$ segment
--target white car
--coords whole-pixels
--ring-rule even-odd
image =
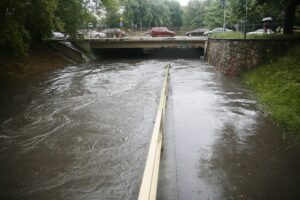
[[[260,35],[265,34],[265,33],[264,29],[259,29],[257,30],[252,32],[248,32],[247,35]],[[266,34],[270,34],[274,33],[271,29],[267,29]]]
[[[66,35],[60,32],[56,32],[52,31],[53,40],[54,39],[65,39],[66,37]]]
[[[88,31],[86,34],[87,37],[90,38],[105,38],[106,36],[106,34],[102,32],[98,32],[94,30],[90,30],[92,31]]]
[[[224,28],[220,27],[221,28],[216,28],[210,31],[208,31],[204,32],[204,35],[208,35],[213,33],[226,32],[234,32],[232,30],[225,28],[225,30],[224,32]]]

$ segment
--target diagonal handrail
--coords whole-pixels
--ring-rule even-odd
[[[157,185],[158,181],[159,170],[160,158],[163,140],[163,127],[165,115],[167,95],[168,91],[168,86],[169,72],[170,64],[166,65],[166,69],[161,96],[155,123],[151,140],[147,159],[145,167],[142,181],[139,194],[138,200],[155,200],[156,198]]]

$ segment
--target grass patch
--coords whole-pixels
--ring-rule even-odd
[[[220,33],[214,33],[209,36],[209,38],[220,39],[243,39],[244,37],[244,35],[240,32],[222,32]]]
[[[274,34],[253,35],[247,35],[247,39],[288,39],[286,40],[300,39],[300,34],[299,32],[295,32],[291,35],[286,35],[274,33]],[[215,33],[209,36],[210,38],[219,39],[244,39],[244,34],[240,32],[226,32],[222,33]]]
[[[242,76],[246,83],[256,92],[258,99],[266,108],[266,110],[270,112],[276,122],[281,125],[284,125],[289,131],[294,132],[300,137],[300,57],[299,59],[300,51],[300,45],[298,47],[291,49],[289,53],[282,57],[278,58],[274,63],[266,64],[260,67],[253,71],[244,73]]]

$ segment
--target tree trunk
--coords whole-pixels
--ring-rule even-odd
[[[292,0],[287,6],[285,10],[284,17],[284,34],[292,34],[293,32],[293,27],[294,23],[295,15],[296,8],[299,3],[299,1],[297,0]]]

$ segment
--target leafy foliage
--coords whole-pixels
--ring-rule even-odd
[[[149,28],[155,26],[168,26],[175,27],[183,25],[183,13],[182,9],[177,1],[171,0],[151,1],[153,0],[125,0],[123,3],[125,8],[124,12],[124,16],[127,26],[127,27],[131,27],[136,24],[140,27],[142,26]]]
[[[56,26],[56,29],[60,31],[63,30],[67,33],[71,35],[71,36],[75,34],[77,30],[82,29],[87,26],[88,23],[92,23],[96,26],[97,21],[95,17],[85,9],[84,5],[82,0],[59,0],[58,3],[57,9],[55,12],[56,16],[58,17],[57,21],[60,21],[62,26]]]
[[[25,19],[24,23],[25,27],[28,31],[33,39],[38,40],[45,36],[51,36],[51,30],[55,29],[56,27],[61,25],[60,24],[58,18],[56,17],[54,12],[57,8],[58,0],[32,0],[27,2]]]
[[[211,28],[222,27],[223,23],[224,4],[226,9],[225,8],[226,23],[228,27],[241,23],[246,20],[246,2],[247,4],[247,15],[248,31],[252,30],[263,27],[262,19],[265,17],[272,17],[274,22],[274,28],[275,30],[277,25],[282,27],[286,26],[287,22],[290,23],[291,29],[294,24],[299,26],[300,18],[300,10],[299,6],[300,2],[299,0],[205,0],[207,1],[199,0],[190,0],[188,5],[185,9],[184,16],[184,25],[190,27],[196,28],[197,27],[204,27]],[[291,16],[285,13],[291,14],[291,13],[295,12],[295,19],[291,18]],[[291,9],[287,10],[288,6]]]
[[[188,4],[186,10],[185,8],[184,17],[184,25],[188,27],[194,28],[203,27],[204,25],[205,10],[207,2],[204,2],[200,0],[190,0]]]
[[[0,52],[2,55],[7,54],[18,56],[19,55],[25,56],[31,43],[34,40],[40,40],[45,37],[49,37],[53,34],[50,32],[54,30],[63,31],[73,35],[78,29],[88,22],[95,22],[95,18],[88,12],[84,6],[84,0],[0,0]]]
[[[169,13],[171,26],[178,27],[182,26],[183,24],[183,11],[179,3],[175,1],[167,1],[167,6],[169,10]]]
[[[21,0],[17,0],[13,2],[8,0],[0,1],[0,22],[1,20],[0,27],[0,53],[2,54],[6,53],[14,55],[18,55],[20,54],[25,55],[28,49],[28,45],[29,35],[28,31],[25,28],[24,20],[26,13],[27,4]]]
[[[223,10],[219,1],[217,0],[212,0],[209,5],[205,9],[205,15],[203,23],[205,26],[211,29],[217,27],[222,27],[223,25]]]
[[[0,30],[0,53],[3,54],[8,54],[16,56],[19,55],[26,55],[28,48],[29,34],[27,30],[23,26],[12,20],[13,21],[6,21],[1,25],[6,27],[5,28],[1,27]]]
[[[100,5],[105,11],[105,18],[104,23],[109,27],[118,27],[119,25],[121,15],[119,12],[120,7],[121,3],[119,0],[102,0]]]

